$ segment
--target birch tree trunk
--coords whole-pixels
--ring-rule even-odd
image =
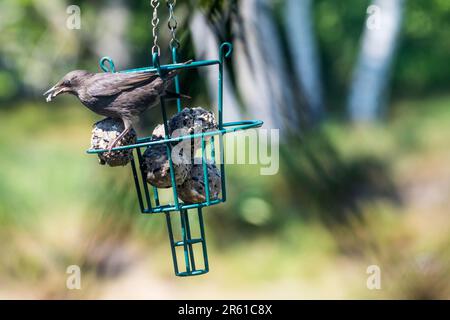
[[[398,41],[403,13],[405,4],[405,0],[373,0],[367,11],[369,15],[365,26],[359,58],[353,77],[348,104],[348,110],[350,117],[353,121],[373,121],[377,119],[382,115],[384,106],[386,102],[387,88],[390,76],[390,71]]]
[[[209,59],[214,60],[219,57],[219,43],[217,38],[203,14],[196,12],[191,19],[190,28],[196,56],[199,59]],[[235,92],[231,83],[229,75],[224,67],[224,85],[223,89],[224,99],[224,112],[223,117],[224,121],[235,121],[242,118],[238,101],[235,95]],[[210,98],[212,102],[217,108],[218,94],[218,73],[217,68],[202,68],[201,71],[207,79],[207,84]]]
[[[123,0],[115,0],[108,2],[107,6],[101,11],[97,18],[97,24],[95,32],[94,52],[101,57],[107,55],[111,57],[115,63],[118,69],[123,69],[129,65],[131,59],[129,47],[126,41],[126,32],[128,28],[130,20],[130,13],[126,6],[128,4]]]
[[[263,120],[266,128],[282,129],[281,136],[287,128],[291,133],[300,133],[299,106],[295,101],[285,59],[281,47],[281,43],[274,19],[272,7],[269,0],[245,0],[240,2],[239,11],[241,16],[234,26],[234,30],[238,37],[235,41],[235,56],[239,58],[234,60],[238,87],[241,96],[251,116]]]
[[[320,65],[318,59],[316,37],[313,25],[312,14],[312,6],[313,0],[286,0],[284,15],[286,16],[286,35],[288,40],[289,50],[293,60],[294,72],[296,79],[301,87],[302,92],[305,99],[308,116],[314,124],[324,117],[323,95],[323,91],[320,73]]]

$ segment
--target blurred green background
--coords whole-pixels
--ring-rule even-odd
[[[227,165],[227,203],[204,210],[211,271],[206,276],[182,278],[174,277],[164,217],[140,215],[130,168],[99,167],[96,157],[87,155],[92,124],[100,118],[86,109],[73,97],[58,97],[54,103],[46,104],[41,94],[67,72],[74,69],[98,70],[98,58],[110,55],[120,69],[150,65],[151,25],[150,1],[77,1],[1,0],[0,12],[0,299],[95,298],[181,299],[220,298],[291,299],[327,298],[450,299],[450,107],[448,59],[450,55],[450,2],[445,0],[395,0],[403,15],[386,73],[380,78],[383,89],[378,116],[360,121],[350,114],[348,103],[359,61],[364,61],[362,45],[369,1],[359,0],[339,1],[326,0],[306,1],[312,28],[308,29],[316,49],[313,53],[320,85],[322,112],[315,122],[306,91],[292,71],[298,58],[292,49],[295,37],[304,34],[289,27],[295,21],[285,13],[289,0],[178,1],[176,8],[182,57],[200,59],[205,51],[212,57],[220,41],[227,40],[238,43],[232,61],[250,61],[262,69],[250,33],[245,34],[246,9],[255,14],[260,29],[273,26],[273,37],[258,38],[257,44],[276,48],[270,52],[261,50],[270,62],[279,61],[286,66],[264,76],[273,86],[294,83],[286,94],[294,97],[293,107],[299,119],[293,129],[282,120],[272,126],[281,130],[279,173],[273,176],[260,176],[259,165]],[[260,116],[265,97],[261,87],[246,88],[247,74],[234,62],[228,67],[230,90],[225,98],[225,109],[232,96],[238,107],[231,116],[262,119],[270,124],[271,117]],[[182,75],[183,89],[194,97],[192,104],[215,107],[207,78],[196,71]],[[79,264],[82,271],[82,290],[67,290],[66,285],[66,267]],[[162,60],[169,61],[166,5],[162,3],[160,8]],[[67,7],[73,3],[81,8],[81,30],[71,30],[66,27]],[[366,286],[369,265],[378,265],[381,270],[381,290],[369,290]],[[161,119],[158,110],[150,110],[138,129],[141,136],[148,134]],[[194,23],[202,16],[215,42],[209,47],[195,39],[205,31]],[[282,114],[282,107],[274,105],[271,111]],[[250,104],[250,90],[258,103]],[[372,2],[383,6],[383,0]]]

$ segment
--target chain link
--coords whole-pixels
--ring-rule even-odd
[[[176,36],[176,30],[178,26],[178,22],[174,14],[174,10],[176,5],[176,0],[166,0],[167,5],[169,9],[169,13],[168,26],[171,35],[170,46],[171,49],[175,48],[178,49],[180,48],[180,43]]]
[[[150,3],[153,9],[153,17],[151,22],[152,24],[153,30],[152,28],[153,41],[152,54],[157,53],[159,57],[160,55],[160,48],[158,44],[158,27],[160,20],[158,17],[158,9],[160,5],[160,4],[159,0],[150,0]]]

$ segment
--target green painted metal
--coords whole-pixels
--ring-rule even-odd
[[[105,72],[112,72],[112,73],[116,72],[115,65],[113,61],[110,57],[104,57],[100,59],[99,64],[101,69]],[[104,64],[108,61],[109,67]]]
[[[165,130],[165,137],[161,140],[153,141],[151,136],[138,139],[135,144],[113,148],[112,151],[133,149],[133,156],[131,160],[131,167],[140,209],[143,214],[165,213],[175,275],[182,277],[206,274],[209,270],[209,264],[207,250],[202,208],[219,204],[226,201],[226,192],[224,154],[224,134],[261,127],[263,122],[259,120],[247,120],[223,123],[223,83],[224,63],[225,59],[230,57],[233,48],[231,44],[226,42],[220,46],[219,60],[206,60],[192,62],[188,64],[178,63],[178,54],[176,46],[172,48],[172,64],[160,65],[158,53],[152,55],[153,66],[148,67],[117,71],[113,60],[108,57],[102,58],[99,63],[101,69],[105,72],[156,72],[160,74],[171,70],[201,68],[218,65],[218,103],[217,108],[218,130],[183,136],[175,138],[171,137],[167,125],[167,108],[165,99],[160,100],[161,111]],[[201,203],[184,203],[179,201],[174,170],[174,166],[171,153],[172,145],[185,140],[201,138],[201,151],[202,167],[205,189],[205,201]],[[161,144],[165,144],[170,167],[173,201],[169,203],[162,203],[156,187],[150,188],[146,182],[145,167],[143,152],[147,148],[154,147]],[[210,198],[207,162],[217,164],[215,143],[216,137],[219,145],[221,185],[222,189],[221,196],[215,200]],[[191,228],[192,224],[189,218],[191,211],[197,211],[198,227],[200,234],[200,238],[192,238]],[[179,218],[181,239],[175,239],[172,222],[173,218]],[[195,246],[200,246],[203,263],[195,257]],[[180,93],[180,86],[179,77],[175,76],[175,93]],[[88,154],[96,154],[108,151],[106,150],[92,149],[87,151]],[[206,138],[210,138],[211,151],[209,155],[206,151]],[[177,247],[182,249],[182,264],[178,260]],[[182,108],[181,99],[176,99],[178,113]],[[185,267],[180,269],[181,264]]]
[[[260,128],[264,123],[260,120],[243,120],[241,121],[223,123],[223,129],[221,130],[209,131],[207,132],[183,136],[161,140],[153,141],[151,136],[143,138],[138,139],[136,144],[112,148],[112,152],[113,151],[132,149],[158,145],[161,144],[166,144],[177,143],[188,139],[206,137],[223,136],[224,134],[236,132],[245,130],[253,128]],[[89,154],[96,154],[106,152],[108,151],[105,149],[90,149],[86,151]]]
[[[178,48],[174,47],[172,49],[172,60],[173,64],[177,64],[177,49]],[[175,78],[175,91],[176,93],[180,93],[180,88],[179,77],[178,74]],[[179,99],[177,99],[177,111],[180,112],[182,108],[181,107],[181,100]]]
[[[179,213],[181,224],[181,240],[176,240],[174,235],[171,214],[166,213],[166,220],[173,261],[174,271],[176,275],[182,277],[199,275],[207,273],[209,270],[209,266],[203,218],[202,209],[198,207],[197,212],[199,224],[198,225],[200,232],[200,238],[192,238],[190,221],[189,220],[189,214],[187,210],[180,210]],[[203,263],[199,263],[195,256],[194,249],[194,245],[201,245]],[[181,247],[183,251],[182,259],[184,263],[184,270],[180,270],[177,252],[177,247]]]

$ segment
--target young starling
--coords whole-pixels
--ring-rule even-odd
[[[91,73],[87,71],[77,70],[68,73],[54,86],[44,93],[47,102],[49,102],[55,97],[61,94],[68,93],[72,94],[78,97],[83,104],[92,111],[100,115],[112,118],[121,119],[124,125],[124,130],[108,147],[109,151],[128,133],[132,126],[132,122],[143,113],[146,109],[154,107],[159,101],[159,96],[166,96],[172,98],[187,97],[170,92],[166,89],[172,84],[174,77],[179,73],[176,70],[168,72],[161,77],[155,73],[149,72],[117,73]]]

